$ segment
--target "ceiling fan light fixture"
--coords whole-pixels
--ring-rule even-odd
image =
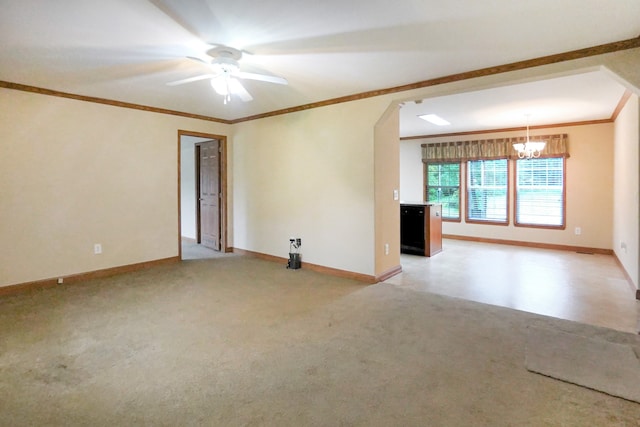
[[[224,96],[229,95],[230,91],[230,87],[227,81],[229,79],[225,78],[223,78],[217,77],[219,78],[214,78],[210,80],[211,85],[215,92],[220,95]]]
[[[231,74],[239,72],[239,65],[238,61],[232,58],[222,57],[218,57],[220,58],[215,58],[212,64],[215,68],[218,68],[221,72]]]
[[[289,84],[285,78],[266,74],[240,71],[240,67],[239,62],[242,57],[242,51],[222,45],[217,45],[206,52],[210,58],[206,59],[190,56],[188,58],[208,66],[210,73],[204,74],[166,83],[167,85],[174,86],[206,79],[210,79],[210,83],[215,92],[223,97],[225,105],[231,101],[231,95],[237,96],[241,101],[246,102],[252,101],[253,97],[244,87],[239,79],[244,79],[268,82],[284,85]]]
[[[237,79],[233,78],[229,78],[228,81],[228,86],[227,84],[230,93],[233,94],[238,94],[242,92],[243,88],[241,84]]]

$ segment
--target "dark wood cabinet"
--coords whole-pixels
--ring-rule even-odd
[[[430,257],[442,251],[442,213],[440,204],[401,204],[401,253],[420,255]]]

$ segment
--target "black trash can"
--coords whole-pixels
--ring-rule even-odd
[[[289,258],[287,266],[288,269],[300,269],[301,267],[301,254],[299,253],[293,253],[289,252]]]

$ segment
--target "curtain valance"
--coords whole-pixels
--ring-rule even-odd
[[[431,163],[474,160],[484,160],[503,159],[507,158],[514,159],[518,159],[518,152],[513,148],[513,144],[526,142],[526,137],[503,138],[482,140],[462,141],[457,141],[422,144],[422,152],[423,162],[427,162]],[[540,157],[569,157],[568,146],[568,134],[557,134],[555,135],[546,135],[530,137],[530,141],[542,141],[546,142],[545,148],[542,152]]]

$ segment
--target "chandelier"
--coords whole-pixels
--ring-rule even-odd
[[[513,148],[517,151],[519,159],[524,159],[539,158],[542,151],[545,147],[546,143],[543,141],[530,141],[529,132],[529,121],[528,119],[529,115],[527,115],[526,139],[526,143],[519,143],[513,144]]]

